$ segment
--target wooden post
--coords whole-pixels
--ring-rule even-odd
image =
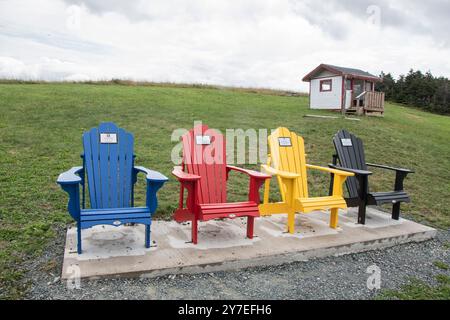
[[[341,98],[342,104],[342,108],[341,112],[344,117],[346,114],[346,86],[347,76],[343,76],[342,93],[342,100]]]

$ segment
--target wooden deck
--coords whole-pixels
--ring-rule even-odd
[[[383,116],[385,107],[385,92],[366,92],[360,99],[354,99],[353,106],[345,111],[348,113],[355,113],[361,115],[376,115]]]
[[[383,114],[384,113],[385,101],[385,93],[383,92],[368,92],[365,96],[364,104],[364,108],[366,112],[379,112]]]

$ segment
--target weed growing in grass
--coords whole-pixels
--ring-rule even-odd
[[[440,275],[436,277],[438,284],[437,286],[432,286],[428,285],[421,281],[416,279],[411,279],[409,284],[405,286],[399,290],[387,290],[381,293],[376,299],[383,300],[450,300],[450,277],[444,275]]]
[[[449,270],[450,268],[447,264],[441,261],[435,261],[433,264],[438,268],[442,270]]]

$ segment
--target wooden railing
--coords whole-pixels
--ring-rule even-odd
[[[379,112],[383,113],[384,112],[385,100],[385,93],[383,92],[366,92],[365,96],[364,97],[364,109],[367,113],[367,111],[371,112]]]

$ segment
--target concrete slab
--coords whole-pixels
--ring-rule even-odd
[[[77,271],[82,278],[92,278],[126,276],[154,277],[168,274],[213,272],[265,265],[276,265],[315,258],[348,254],[383,248],[409,242],[418,242],[432,239],[436,234],[436,230],[404,219],[393,221],[388,214],[369,208],[366,226],[357,225],[357,211],[352,209],[340,212],[340,227],[336,230],[328,228],[329,212],[317,212],[307,215],[298,215],[296,221],[297,234],[293,235],[285,233],[287,215],[281,215],[257,219],[255,225],[256,238],[252,240],[246,239],[246,220],[211,221],[206,223],[200,223],[199,232],[199,245],[190,244],[190,224],[178,224],[174,222],[154,221],[152,228],[153,247],[149,249],[144,248],[144,226],[122,226],[117,228],[110,226],[99,226],[83,231],[83,255],[76,254],[76,227],[68,228],[62,275],[62,279],[72,278]]]

